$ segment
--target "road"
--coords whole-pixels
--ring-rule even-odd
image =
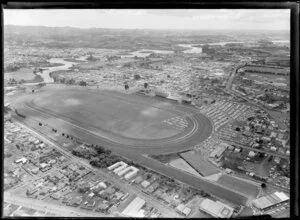
[[[17,123],[21,126],[27,129],[40,139],[44,141],[46,143],[67,155],[75,161],[80,164],[81,164],[89,169],[94,172],[94,173],[104,177],[108,180],[114,183],[114,185],[122,189],[126,192],[131,194],[135,194],[146,201],[148,203],[155,208],[168,217],[179,217],[180,215],[178,214],[172,209],[168,207],[161,202],[147,195],[139,189],[138,188],[134,188],[124,181],[120,180],[120,178],[116,178],[109,174],[91,166],[87,161],[81,158],[75,157],[73,154],[66,150],[56,144],[54,140],[51,140],[42,135],[31,128],[21,123]]]
[[[243,145],[239,143],[231,141],[226,140],[222,140],[225,142],[229,144],[230,144],[246,149],[256,152],[260,152],[265,153],[269,155],[275,156],[285,159],[289,159],[290,157],[286,155],[280,154],[265,150],[261,149],[259,149]]]
[[[236,67],[230,76],[228,83],[226,87],[226,90],[243,99],[249,103],[255,106],[268,113],[271,118],[276,122],[281,129],[285,129],[286,127],[287,126],[282,127],[282,123],[280,122],[278,118],[271,116],[273,115],[269,113],[269,109],[268,109],[261,105],[256,103],[244,96],[238,93],[231,89],[232,85],[232,83],[236,74],[239,69],[247,65],[248,64],[241,64],[237,67]]]
[[[49,213],[49,212],[55,214],[56,216],[75,217],[81,216],[82,217],[114,217],[111,215],[105,215],[101,213],[92,212],[74,208],[66,206],[58,205],[43,201],[29,198],[22,197],[9,192],[4,192],[4,201],[10,203],[30,208],[36,209],[36,210]]]
[[[236,74],[239,69],[247,65],[248,64],[243,63],[241,64],[240,64],[234,68],[234,70],[232,72],[228,81],[228,83],[226,87],[226,89],[230,90],[232,86],[232,83]]]

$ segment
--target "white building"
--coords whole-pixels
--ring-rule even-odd
[[[125,177],[126,180],[128,180],[132,178],[133,177],[138,173],[139,169],[138,169],[134,167],[135,169],[131,171],[131,172],[126,174]]]
[[[124,169],[128,167],[129,166],[125,163],[123,164],[117,168],[116,169],[115,168],[113,172],[116,174],[117,174]]]
[[[24,158],[21,158],[15,161],[15,163],[19,164],[20,163],[25,164],[27,162],[27,158],[23,157]]]
[[[225,204],[218,201],[215,202],[215,201],[209,199],[205,199],[200,203],[200,207],[199,208],[206,213],[214,217],[219,218],[229,218],[232,216],[233,212],[233,208]]]
[[[119,177],[120,176],[121,176],[125,174],[126,174],[125,177],[126,179],[126,175],[128,179],[136,174],[136,173],[140,170],[132,166],[129,167],[128,167],[124,169],[117,173]]]
[[[122,213],[123,214],[130,217],[139,217],[141,218],[145,216],[144,212],[145,211],[141,209],[144,205],[146,203],[145,200],[142,199],[138,197],[136,197],[124,210]]]
[[[123,165],[123,166],[126,165],[128,165],[122,161],[120,161],[108,167],[108,170],[112,170],[119,167]]]

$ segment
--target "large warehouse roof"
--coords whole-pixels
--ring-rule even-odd
[[[215,217],[223,218],[227,218],[231,217],[231,216],[233,212],[233,208],[230,207],[218,201],[215,202],[215,201],[209,199],[205,199],[200,205],[200,209],[212,216]]]

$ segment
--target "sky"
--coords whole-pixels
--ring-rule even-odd
[[[253,30],[290,30],[290,9],[197,9],[76,9],[78,10],[54,9],[49,10],[41,9],[4,9],[4,25],[21,25],[40,26],[63,27],[68,26],[82,28],[111,28],[134,29],[189,29],[193,30],[210,29],[222,29]]]

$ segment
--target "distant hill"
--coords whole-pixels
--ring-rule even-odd
[[[218,30],[214,31],[208,30],[160,30],[126,29],[91,28],[87,29],[83,29],[71,27],[57,27],[35,26],[26,26],[6,25],[4,28],[4,42],[8,44],[28,44],[32,46],[59,47],[81,47],[100,48],[133,49],[146,48],[169,49],[176,44],[187,43],[205,43],[223,41],[232,41],[239,38],[251,37],[251,33],[252,33],[253,37],[257,35],[260,39],[266,35],[274,35],[281,36],[286,34],[277,31],[273,33],[267,32],[246,32],[246,33],[234,31],[222,31]]]

